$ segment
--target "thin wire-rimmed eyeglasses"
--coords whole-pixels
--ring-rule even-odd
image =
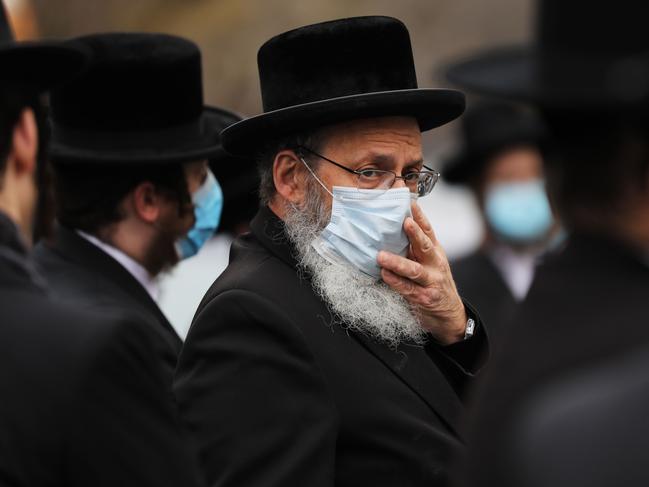
[[[421,197],[428,195],[433,189],[440,177],[440,173],[424,165],[425,171],[413,170],[401,176],[397,176],[393,171],[376,169],[371,168],[359,170],[354,170],[336,162],[304,146],[298,146],[298,149],[305,151],[357,176],[357,189],[382,189],[386,191],[394,185],[397,179],[402,179],[411,192]]]

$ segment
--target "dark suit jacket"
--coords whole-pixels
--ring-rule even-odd
[[[458,290],[463,297],[477,309],[488,331],[491,344],[493,349],[494,344],[498,345],[504,332],[504,328],[512,319],[518,305],[505,281],[499,271],[489,257],[483,251],[478,251],[451,263],[451,267]]]
[[[140,325],[117,317],[110,318],[73,310],[51,298],[26,256],[12,223],[0,213],[0,408],[0,485],[17,487],[76,486],[197,486],[195,460],[183,446],[185,439],[170,402],[163,378],[151,358],[154,354]]]
[[[34,260],[46,278],[56,296],[64,300],[73,302],[77,307],[81,307],[100,313],[117,310],[129,315],[132,320],[145,324],[150,330],[148,337],[156,351],[158,362],[165,372],[170,386],[177,359],[182,343],[172,326],[149,294],[135,278],[119,263],[106,253],[71,230],[64,227],[59,227],[53,244],[38,243],[34,251]]]
[[[455,449],[463,447],[455,424],[463,406],[455,390],[476,366],[474,360],[486,340],[480,331],[474,339],[451,347],[402,345],[397,351],[338,325],[322,300],[315,294],[307,278],[299,274],[280,220],[264,207],[250,225],[253,232],[234,241],[229,266],[210,289],[200,305],[179,360],[175,388],[182,418],[199,445],[201,465],[210,485],[229,486],[432,486],[444,484],[448,462]]]
[[[596,236],[579,235],[574,237],[563,252],[546,260],[539,268],[529,294],[507,335],[502,349],[494,353],[484,383],[479,389],[468,425],[468,436],[471,447],[458,476],[463,479],[462,486],[500,486],[517,485],[510,474],[507,450],[517,415],[544,385],[579,370],[620,355],[649,342],[649,268],[640,253],[611,240]]]
[[[541,388],[516,419],[517,427],[512,437],[509,471],[519,479],[519,485],[530,487],[608,487],[612,486],[643,487],[649,485],[649,470],[646,465],[649,448],[649,423],[647,416],[649,405],[649,348],[645,348],[563,376]]]

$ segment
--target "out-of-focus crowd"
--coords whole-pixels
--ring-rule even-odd
[[[257,54],[263,112],[248,118],[204,102],[202,52],[192,40],[168,34],[111,31],[58,41],[16,41],[4,5],[0,9],[0,484],[11,486],[430,486],[573,486],[648,485],[643,461],[649,446],[648,396],[649,335],[645,310],[649,288],[649,38],[646,34],[649,4],[638,0],[607,2],[538,0],[534,39],[531,45],[493,47],[449,63],[444,72],[456,89],[426,88],[418,83],[408,27],[398,19],[385,16],[351,17],[298,27],[268,39]],[[464,257],[449,259],[422,205],[441,179],[473,194],[484,231],[478,250]],[[459,146],[438,168],[426,161],[422,134],[458,119]]]

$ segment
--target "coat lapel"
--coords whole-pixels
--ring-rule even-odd
[[[412,345],[402,345],[396,350],[392,350],[387,346],[359,333],[350,333],[367,350],[386,366],[429,406],[448,427],[454,434],[459,435],[457,423],[463,406],[459,398],[443,374],[426,352],[423,347]],[[291,246],[285,236],[283,223],[270,209],[263,207],[251,223],[252,232],[266,248],[294,269],[297,265]]]
[[[167,335],[171,336],[174,343],[174,349],[178,347],[180,339],[171,324],[147,291],[122,265],[100,249],[71,230],[64,227],[59,227],[52,248],[56,252],[66,260],[71,261],[112,282],[117,289],[130,301],[143,308],[157,320]]]
[[[401,345],[395,350],[361,333],[351,333],[363,346],[387,367],[429,406],[452,432],[459,436],[458,418],[463,409],[463,404],[445,377],[426,352],[423,347],[415,345]]]

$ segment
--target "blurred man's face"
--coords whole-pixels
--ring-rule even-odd
[[[176,248],[176,242],[190,231],[195,222],[194,210],[191,202],[179,202],[174,199],[162,199],[159,218],[156,225],[158,231],[152,241],[151,247],[148,253],[150,260],[146,266],[153,274],[169,269],[178,263],[179,257]],[[188,190],[190,196],[200,188],[207,176],[208,165],[206,160],[196,162],[186,163],[183,168]]]
[[[338,124],[324,129],[322,133],[324,144],[319,150],[320,154],[352,170],[375,169],[393,171],[398,177],[409,171],[419,171],[423,164],[421,134],[417,120],[409,117],[386,117],[354,121]],[[358,183],[358,176],[314,156],[309,159],[316,163],[318,176],[329,190],[334,186],[356,187]],[[392,188],[406,187],[402,180],[397,180]],[[329,207],[331,204],[331,196],[328,196]]]
[[[480,205],[489,231],[487,237],[496,237],[500,241],[520,250],[535,248],[544,243],[551,237],[556,227],[545,189],[542,157],[538,149],[529,145],[521,145],[504,150],[492,157],[485,166],[479,191]]]
[[[508,183],[524,183],[543,178],[543,161],[540,152],[535,147],[529,146],[520,146],[508,149],[499,153],[488,161],[486,165],[483,177],[483,188],[487,188],[497,184]]]
[[[39,137],[35,114],[31,108],[25,108],[13,128],[10,138],[11,149],[8,154],[4,170],[0,182],[0,207],[19,227],[26,243],[31,244],[34,217],[38,195],[36,178],[37,158],[39,143]]]

